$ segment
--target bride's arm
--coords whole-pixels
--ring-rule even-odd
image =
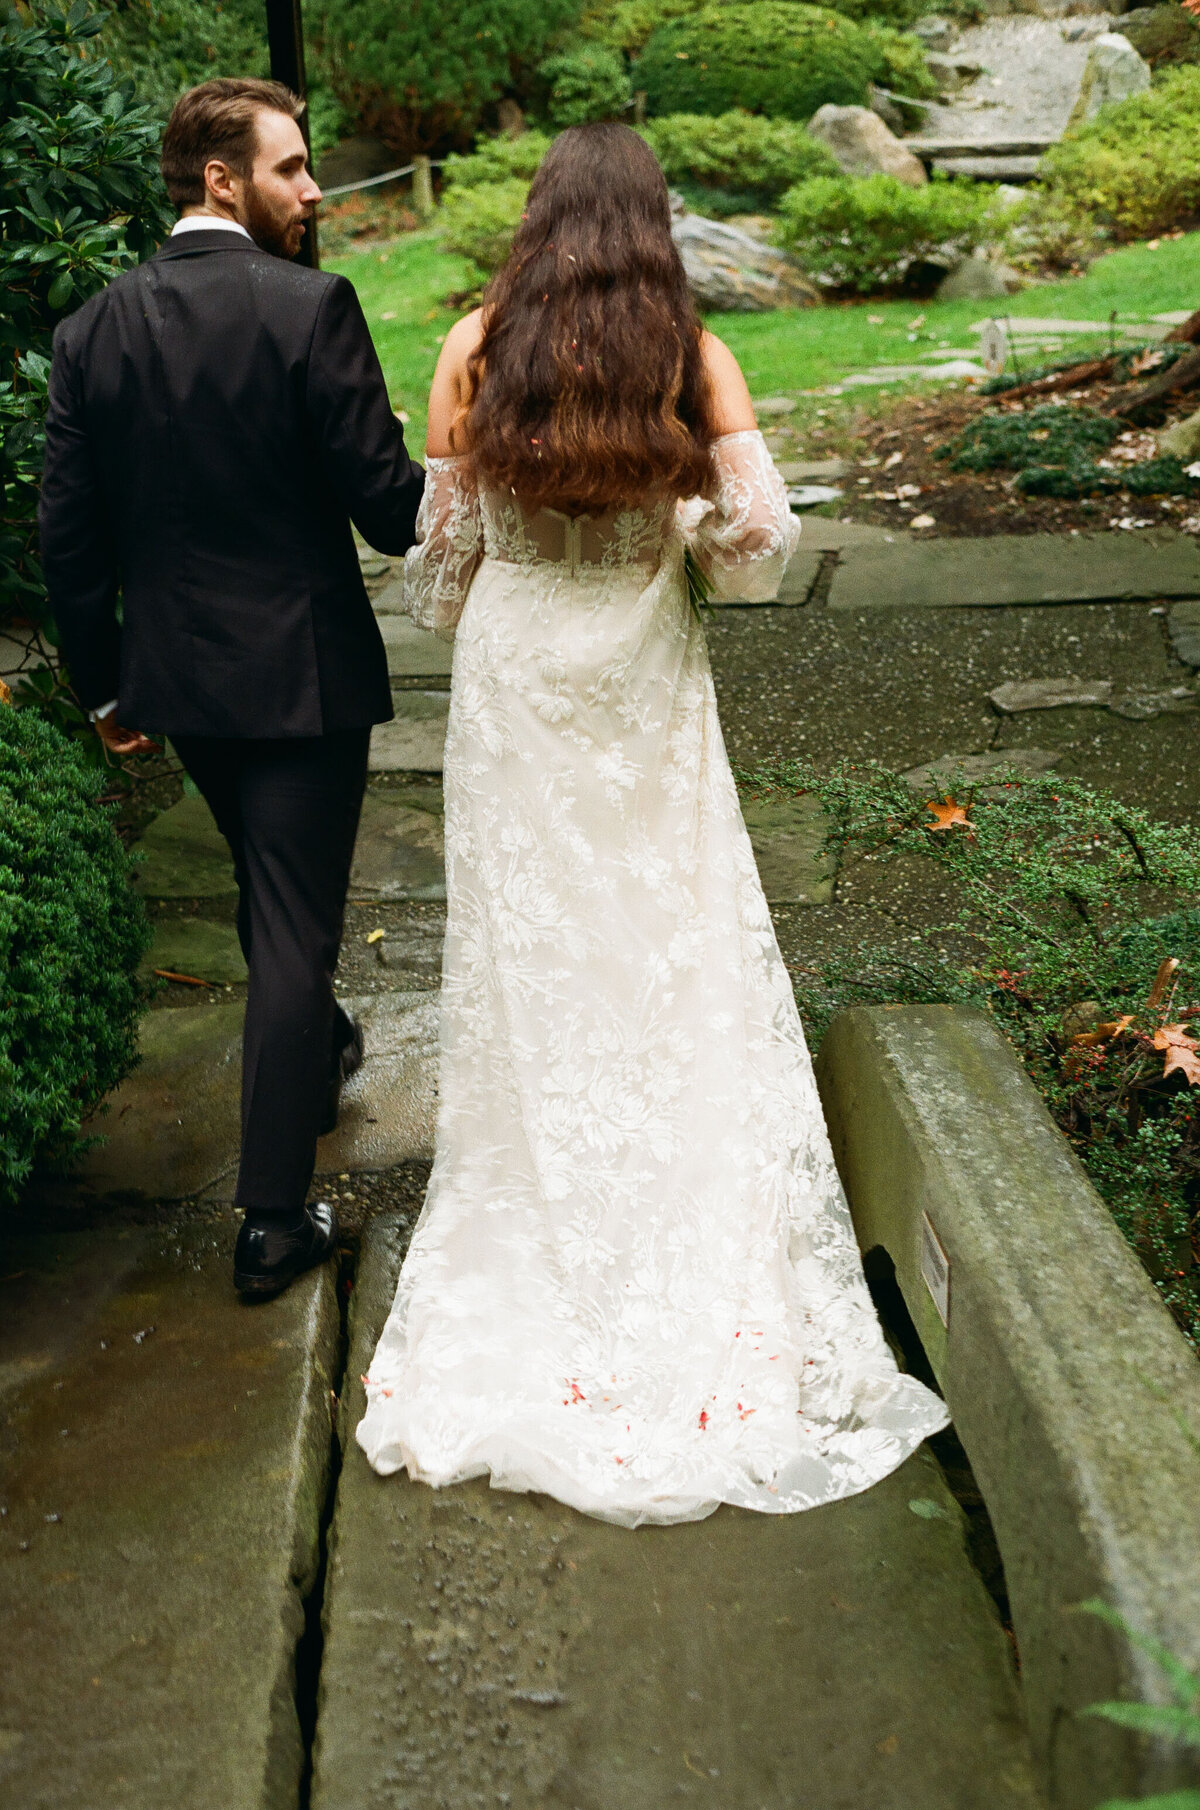
[[[466,360],[479,335],[477,312],[457,324],[446,337],[431,388],[427,442],[426,486],[416,524],[417,542],[405,557],[404,606],[414,621],[445,639],[452,639],[475,571],[484,550],[478,494],[464,457],[455,453],[453,428],[466,397]]]
[[[716,408],[718,437],[712,450],[716,484],[710,497],[688,499],[679,506],[679,520],[683,535],[709,579],[715,596],[765,601],[776,594],[799,537],[800,525],[789,509],[786,490],[756,424],[749,393],[737,361],[721,341],[706,332],[703,347]]]

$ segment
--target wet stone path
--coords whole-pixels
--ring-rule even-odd
[[[343,1127],[319,1149],[322,1193],[337,1198],[348,1223],[342,1266],[258,1310],[239,1307],[228,1285],[242,987],[228,860],[199,800],[186,797],[150,825],[139,883],[157,923],[151,962],[211,983],[167,992],[146,1019],[142,1066],[95,1125],[103,1135],[71,1183],[46,1188],[0,1234],[0,1796],[14,1810],[469,1810],[661,1810],[677,1802],[719,1810],[998,1810],[1039,1805],[995,1563],[953,1443],[942,1438],[865,1496],[789,1519],[722,1510],[704,1524],[631,1533],[480,1484],[439,1492],[373,1476],[353,1441],[365,1371],[420,1201],[432,1140],[437,985],[444,903],[440,770],[450,652],[399,617],[394,570],[378,560],[366,565],[389,650],[399,721],[378,734],[352,885],[340,986],[365,1017],[369,1060],[349,1092]],[[778,606],[719,609],[707,626],[727,742],[740,764],[779,754],[881,759],[906,771],[969,755],[982,773],[999,753],[1103,783],[1170,819],[1189,813],[1194,789],[1200,581],[1193,545],[1121,536],[1049,559],[1054,579],[1036,593],[1037,550],[995,541],[925,549],[883,531],[812,520]],[[749,825],[786,956],[809,963],[900,906],[918,917],[938,900],[874,892],[869,869],[838,879],[820,856],[820,816],[803,802],[749,810]],[[1035,683],[1071,680],[1068,703]]]

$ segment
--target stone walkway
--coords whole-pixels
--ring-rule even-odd
[[[289,1810],[460,1809],[659,1810],[676,1801],[728,1810],[962,1810],[1037,1805],[1010,1648],[980,1569],[979,1521],[943,1442],[865,1497],[779,1521],[725,1510],[699,1526],[629,1533],[480,1485],[439,1493],[372,1475],[351,1439],[372,1344],[393,1287],[431,1145],[443,877],[439,769],[451,652],[398,617],[395,573],[380,559],[368,568],[388,646],[399,721],[378,734],[354,871],[341,985],[366,1019],[368,1062],[350,1092],[343,1126],[318,1152],[323,1186],[348,1212],[345,1284],[316,1277],[260,1310],[239,1307],[227,1286],[243,970],[233,934],[229,863],[200,801],[185,797],[145,832],[140,883],[156,921],[152,963],[212,984],[171,988],[145,1020],[142,1067],[110,1103],[76,1181],[29,1208],[30,1231],[0,1229],[0,1645],[0,1796],[16,1810]],[[905,534],[811,519],[779,605],[717,609],[707,625],[727,742],[736,762],[783,754],[883,759],[926,782],[949,759],[971,758],[982,777],[1000,755],[1094,779],[1171,819],[1193,811],[1200,629],[1200,565],[1193,542],[1121,534],[1059,541],[915,542]],[[915,886],[899,901],[862,869],[838,879],[820,856],[820,816],[803,800],[747,813],[786,956],[809,963],[888,912],[937,909]],[[357,1232],[363,1197],[383,1205]],[[340,1399],[331,1447],[330,1390]]]

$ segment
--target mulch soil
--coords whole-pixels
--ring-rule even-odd
[[[839,517],[894,528],[908,528],[915,516],[933,515],[932,535],[974,537],[1018,533],[1088,531],[1164,525],[1200,533],[1200,506],[1194,498],[1132,496],[1124,490],[1082,500],[1027,496],[1016,490],[1012,471],[956,472],[937,453],[963,426],[987,411],[1025,411],[1059,398],[1036,395],[1012,402],[965,387],[943,391],[935,397],[905,396],[880,413],[857,423],[857,445],[866,449],[852,459],[841,504],[828,512]],[[1119,436],[1106,457],[1141,462],[1156,456],[1155,432],[1136,427]],[[1109,379],[1060,393],[1063,402],[1100,410],[1122,383]],[[1161,422],[1165,427],[1200,407],[1200,393],[1190,392],[1181,397]]]

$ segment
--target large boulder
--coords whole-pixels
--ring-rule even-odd
[[[673,218],[672,231],[693,296],[702,309],[739,312],[766,311],[780,307],[812,305],[820,300],[819,293],[794,263],[775,248],[730,225],[691,213],[684,213]]]
[[[1157,440],[1158,454],[1173,456],[1185,462],[1190,462],[1200,458],[1200,410],[1159,433]]]
[[[1078,96],[1068,123],[1068,131],[1081,125],[1095,116],[1101,108],[1126,99],[1149,88],[1151,81],[1150,67],[1125,36],[1115,32],[1105,32],[1096,37],[1090,45]]]
[[[1176,3],[1139,7],[1124,14],[1121,19],[1121,33],[1153,70],[1168,64],[1200,61],[1200,23]]]
[[[856,106],[837,106],[831,103],[821,107],[808,122],[808,131],[828,148],[844,173],[854,176],[867,176],[877,173],[889,174],[912,187],[924,186],[928,180],[924,166],[889,129],[882,119],[869,108]]]
[[[981,256],[974,255],[963,258],[941,281],[936,292],[936,300],[988,300],[1007,296],[1022,287],[1020,275],[1009,266],[995,263]]]

